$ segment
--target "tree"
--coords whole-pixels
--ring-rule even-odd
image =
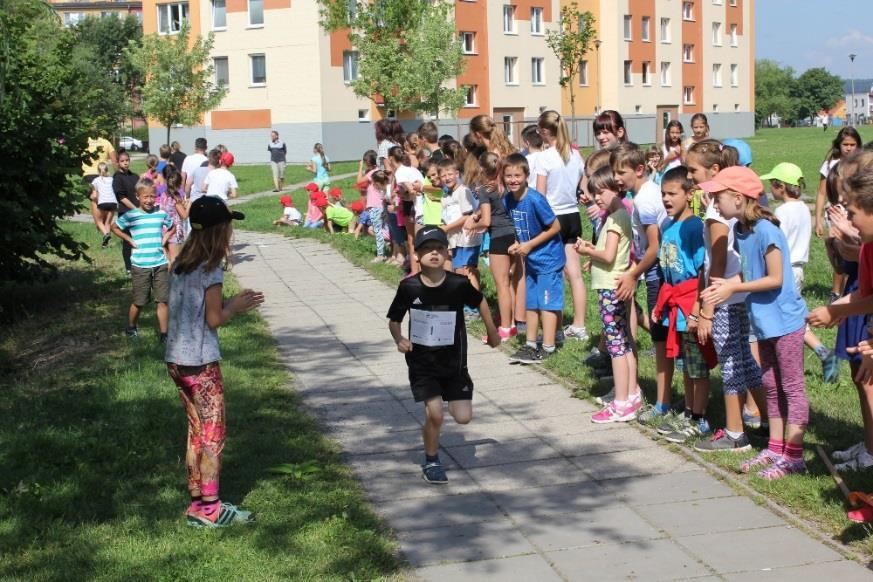
[[[558,81],[562,87],[568,87],[570,95],[571,117],[575,118],[575,81],[579,73],[580,65],[588,51],[590,43],[596,35],[595,18],[590,11],[581,12],[574,1],[561,7],[559,29],[547,31],[546,43],[559,60],[561,75]],[[575,140],[576,127],[573,123]]]
[[[802,119],[815,116],[822,110],[829,110],[840,100],[845,98],[843,91],[843,84],[840,78],[827,72],[824,68],[813,68],[806,71],[798,77],[795,83],[793,93],[798,103],[798,117]]]
[[[776,61],[764,59],[756,62],[755,80],[756,120],[757,124],[772,126],[774,114],[784,121],[793,121],[797,116],[798,101],[794,94],[795,81],[793,68],[789,67],[783,67]]]
[[[358,77],[350,83],[355,94],[384,104],[386,110],[407,110],[430,113],[455,110],[462,105],[466,89],[446,87],[446,83],[463,72],[464,58],[455,33],[452,2],[448,0],[436,0],[432,2],[399,0],[376,0],[372,2],[353,0],[319,0],[322,27],[326,32],[348,31],[349,37],[358,54]]]
[[[212,33],[205,39],[199,37],[191,43],[189,39],[190,30],[186,23],[179,33],[173,36],[159,36],[155,34],[144,37],[141,46],[132,45],[124,51],[127,57],[144,80],[142,85],[143,113],[148,117],[155,119],[167,128],[167,143],[170,143],[170,130],[174,124],[193,125],[199,122],[204,113],[217,107],[227,92],[227,88],[213,84],[214,72],[210,55],[214,41]]]
[[[71,58],[77,43],[75,33],[63,27],[57,16],[46,3],[36,0],[0,0],[0,146],[4,159],[0,183],[0,239],[3,251],[0,255],[0,281],[37,279],[51,275],[55,268],[47,259],[52,255],[71,260],[82,258],[86,247],[61,228],[57,220],[76,212],[86,200],[79,176],[88,137],[111,128],[111,121],[99,112],[100,88],[84,81],[87,77],[80,61]]]

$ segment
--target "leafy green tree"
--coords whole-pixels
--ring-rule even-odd
[[[796,81],[792,67],[783,67],[776,61],[764,59],[756,62],[755,80],[756,120],[757,124],[772,126],[774,114],[784,121],[792,121],[797,118],[798,100],[794,93]]]
[[[174,124],[193,125],[199,122],[204,113],[217,107],[228,91],[225,87],[215,85],[213,81],[214,71],[210,54],[214,41],[212,33],[205,39],[199,37],[191,43],[189,26],[185,25],[178,34],[171,36],[148,35],[144,37],[140,46],[133,45],[124,51],[134,68],[142,75],[143,83],[141,90],[143,102],[143,112],[146,116],[157,120],[168,129],[166,143],[170,143],[170,129]]]
[[[580,64],[589,50],[589,46],[596,34],[594,15],[589,11],[582,12],[575,1],[561,7],[559,29],[548,31],[545,38],[547,46],[553,51],[560,63],[561,75],[559,79],[560,86],[569,88],[571,112],[571,117],[575,118],[575,82],[580,72]],[[574,134],[576,130],[574,122]]]
[[[0,175],[0,238],[3,250],[0,254],[0,281],[23,280],[49,276],[55,269],[47,259],[52,255],[71,260],[83,257],[84,245],[74,239],[60,227],[58,220],[73,213],[81,207],[85,199],[79,176],[88,137],[111,129],[111,120],[99,111],[100,89],[88,81],[80,61],[70,58],[77,45],[76,33],[63,27],[57,16],[46,3],[36,0],[0,0],[0,149],[3,153],[3,171]]]
[[[813,68],[806,71],[798,77],[795,83],[793,93],[798,103],[798,117],[802,119],[817,115],[819,111],[831,109],[839,100],[844,99],[843,84],[840,78],[827,72],[824,68]]]
[[[349,37],[358,54],[358,78],[350,83],[356,95],[383,102],[386,110],[407,110],[430,113],[442,111],[454,111],[462,105],[466,88],[449,88],[445,84],[463,72],[464,60],[460,45],[455,35],[453,5],[450,0],[417,1],[399,0],[319,0],[322,27],[326,32],[348,31]]]

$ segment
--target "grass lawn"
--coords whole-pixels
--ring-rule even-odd
[[[829,451],[853,444],[863,437],[857,394],[851,381],[848,365],[843,363],[839,384],[823,384],[821,376],[821,366],[817,357],[807,349],[805,357],[807,390],[811,405],[811,416],[805,457],[810,470],[806,475],[794,476],[771,484],[755,477],[737,476],[752,488],[814,523],[822,532],[863,552],[873,555],[873,529],[853,524],[846,519],[844,500],[811,446],[820,443]],[[808,179],[810,195],[818,183],[818,170],[836,132],[833,128],[826,133],[813,128],[763,130],[748,140],[753,149],[755,169],[760,173],[768,171],[778,162],[791,161],[800,165]],[[578,398],[606,392],[611,386],[593,377],[589,369],[580,363],[590,347],[595,344],[601,327],[593,295],[589,297],[587,313],[588,328],[596,335],[588,345],[570,342],[545,364],[546,369],[571,383]],[[372,237],[356,241],[349,235],[335,235],[299,228],[281,230],[289,237],[314,237],[332,244],[355,263],[369,270],[382,280],[393,285],[399,280],[400,274],[396,268],[369,262],[375,251]],[[831,273],[821,240],[813,238],[803,294],[810,308],[826,303],[831,285]],[[271,223],[282,212],[276,198],[268,197],[243,204],[237,208],[246,213],[245,229],[276,233]],[[708,415],[714,427],[723,427],[724,418],[720,376],[716,371],[712,383],[712,393]],[[649,400],[655,399],[654,357],[643,354],[640,365],[640,382]],[[873,491],[873,474],[848,474],[844,476],[851,490]],[[741,457],[723,453],[710,457],[715,465],[733,471],[738,467]],[[495,298],[493,285],[487,270],[483,268],[484,288],[492,303]],[[818,335],[826,345],[834,345],[836,330],[821,330]],[[293,193],[297,207],[305,213],[306,193],[300,191]],[[648,335],[642,331],[639,350],[644,353],[652,346]],[[347,199],[352,199],[351,180],[339,183],[347,192]],[[873,128],[861,127],[862,137],[873,139]],[[675,399],[682,395],[681,380],[674,381]],[[753,439],[754,445],[765,446],[765,439]],[[571,315],[572,306],[567,300],[567,316]],[[580,418],[580,422],[589,422],[588,418]],[[473,327],[474,334],[482,330]]]
[[[240,196],[248,194],[272,190],[273,186],[271,168],[269,164],[259,164],[255,165],[235,165],[231,170],[238,182]],[[314,174],[306,169],[305,165],[287,165],[285,172],[285,184],[293,184],[311,180]],[[339,175],[358,171],[358,162],[339,162],[332,164],[331,175]],[[141,175],[146,169],[145,160],[138,159],[131,162],[131,171]]]
[[[184,459],[186,421],[175,387],[168,377],[157,340],[153,311],[143,313],[140,341],[131,343],[123,337],[124,316],[129,302],[129,283],[122,270],[117,239],[109,250],[101,250],[94,227],[72,223],[66,227],[90,244],[94,262],[65,265],[56,278],[44,284],[4,289],[4,304],[16,306],[17,322],[0,327],[0,553],[0,580],[359,580],[398,576],[400,565],[394,545],[368,507],[353,476],[341,462],[338,449],[299,408],[299,399],[262,320],[255,313],[238,317],[221,332],[229,438],[225,449],[222,497],[259,513],[258,524],[211,531],[187,528],[182,514],[187,504]],[[285,464],[292,465],[284,474],[269,469]],[[235,280],[229,275],[226,293],[234,292]]]

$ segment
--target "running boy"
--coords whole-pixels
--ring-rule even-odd
[[[389,330],[400,352],[405,354],[412,393],[416,402],[424,402],[426,418],[422,431],[425,453],[425,461],[422,466],[422,478],[430,484],[446,484],[448,480],[438,455],[440,430],[443,422],[443,400],[448,402],[449,412],[458,424],[468,424],[472,419],[472,402],[473,384],[467,368],[467,341],[463,306],[476,307],[487,329],[489,346],[494,347],[500,345],[500,338],[491,317],[489,306],[480,291],[475,288],[467,278],[444,270],[443,266],[448,257],[448,238],[439,227],[424,227],[417,234],[414,243],[415,258],[420,264],[420,272],[402,280],[388,312]],[[409,337],[403,335],[401,324],[408,311],[410,315]]]
[[[137,322],[141,309],[148,304],[150,296],[155,302],[161,342],[165,342],[167,338],[168,318],[167,304],[169,291],[168,282],[168,262],[164,249],[177,228],[169,217],[163,210],[155,210],[156,195],[154,183],[150,179],[143,178],[136,184],[136,193],[141,207],[132,209],[117,218],[112,227],[112,232],[132,247],[131,264],[131,274],[133,294],[133,301],[129,309],[126,333],[129,338],[138,338]]]
[[[555,352],[557,327],[564,302],[563,271],[566,257],[560,235],[560,224],[544,196],[528,186],[529,168],[527,160],[523,155],[515,153],[505,157],[503,164],[503,180],[508,192],[503,198],[504,204],[514,223],[517,241],[508,248],[509,254],[523,259],[525,264],[526,343],[510,357],[510,361],[524,364],[540,363]],[[542,319],[543,337],[542,347],[537,347],[537,331]]]

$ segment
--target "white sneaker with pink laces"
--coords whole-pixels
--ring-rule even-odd
[[[618,404],[614,401],[610,403],[600,411],[591,416],[592,423],[603,424],[617,422],[627,422],[633,420],[636,416],[642,405],[641,400],[631,400],[622,405]]]

